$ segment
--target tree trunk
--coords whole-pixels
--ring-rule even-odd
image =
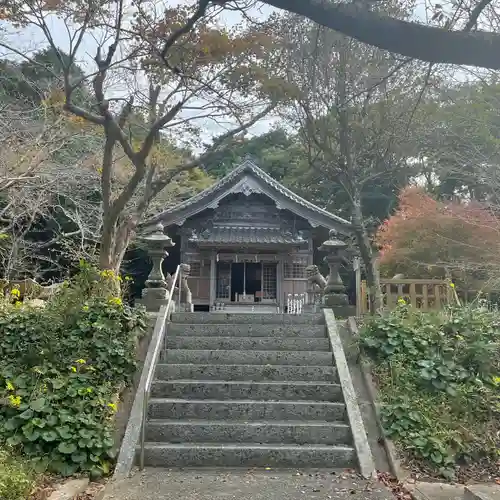
[[[105,222],[103,225],[103,230],[101,238],[99,253],[99,266],[101,270],[114,270],[115,268],[113,256],[114,238],[115,227],[109,227]]]
[[[356,195],[353,199],[352,223],[358,246],[360,252],[360,256],[365,267],[367,283],[369,291],[370,309],[371,314],[375,314],[383,308],[383,300],[381,290],[380,279],[377,267],[375,263],[370,240],[367,233],[362,212],[360,197]]]
[[[349,42],[342,44],[339,50],[339,62],[337,68],[337,78],[336,83],[339,133],[339,145],[341,156],[343,186],[350,195],[352,206],[352,223],[362,261],[365,267],[370,295],[370,311],[373,315],[383,307],[379,276],[373,258],[371,245],[364,222],[361,203],[361,196],[358,179],[358,170],[355,166],[352,153],[353,143],[349,117],[349,107],[347,97]]]
[[[101,240],[99,266],[101,270],[111,270],[117,275],[119,274],[125,253],[128,247],[136,224],[132,224],[130,219],[124,221],[120,221],[116,224],[112,225],[105,223],[103,225],[103,232]]]

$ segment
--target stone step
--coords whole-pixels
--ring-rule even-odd
[[[267,351],[271,350],[282,351],[330,351],[330,344],[328,338],[290,338],[248,337],[219,337],[213,336],[205,337],[167,336],[167,347],[170,349],[187,349],[210,350],[252,350]]]
[[[146,466],[159,467],[196,466],[269,467],[294,467],[303,468],[318,467],[341,468],[352,468],[356,466],[356,456],[353,448],[345,446],[331,446],[313,445],[303,446],[280,444],[271,445],[245,444],[188,444],[146,443],[144,456]]]
[[[312,444],[333,445],[349,445],[353,442],[349,425],[337,422],[265,421],[247,422],[190,420],[192,421],[152,420],[147,424],[146,440],[150,442],[187,443],[257,443],[280,444],[296,444],[301,445]]]
[[[154,381],[152,388],[152,397],[161,398],[228,400],[236,399],[241,400],[247,399],[267,401],[273,400],[300,401],[343,401],[341,385],[325,382],[253,382],[233,381],[229,382],[223,381],[199,381],[173,380],[171,381]]]
[[[333,422],[344,422],[346,417],[344,404],[335,402],[283,401],[235,400],[228,401],[219,400],[195,400],[150,398],[148,411],[150,419],[185,419],[252,421],[261,420],[317,420]]]
[[[157,366],[155,375],[158,380],[174,380],[178,379],[207,380],[256,381],[302,381],[337,382],[336,368],[332,366],[307,366],[263,365],[240,365],[242,364],[228,365],[192,364],[164,364],[162,363]]]
[[[172,322],[186,324],[233,324],[292,325],[320,325],[324,324],[324,318],[322,313],[305,313],[300,315],[278,314],[244,313],[229,313],[222,311],[218,312],[214,312],[207,312],[185,313],[180,312],[172,314]]]
[[[255,350],[251,351],[239,350],[203,350],[181,349],[167,350],[165,361],[166,363],[181,364],[202,364],[223,365],[227,364],[232,365],[236,364],[271,365],[320,366],[333,366],[333,355],[331,352],[315,351],[261,351]]]
[[[500,500],[500,485],[497,483],[490,483],[488,484],[473,484],[465,486],[464,500]]]
[[[288,324],[284,325],[276,324],[221,324],[213,323],[197,324],[169,323],[167,336],[219,336],[242,337],[271,337],[286,338],[290,337],[317,338],[326,338],[326,334],[325,325],[318,324],[302,325]]]

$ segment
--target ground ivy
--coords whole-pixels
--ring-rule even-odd
[[[95,476],[107,474],[112,466],[114,455],[114,417],[117,407],[116,399],[119,392],[130,381],[135,369],[135,349],[138,337],[144,332],[145,314],[122,303],[121,299],[106,292],[100,275],[85,267],[80,275],[43,309],[24,307],[3,303],[0,313],[0,401],[0,441],[30,458],[39,470],[48,470],[65,475],[83,471]]]
[[[449,477],[454,465],[485,456],[498,461],[499,437],[490,431],[500,427],[500,313],[472,306],[446,309],[439,312],[420,312],[401,301],[395,310],[368,320],[362,329],[361,344],[363,351],[374,361],[374,372],[378,383],[383,425],[386,433],[411,455]]]

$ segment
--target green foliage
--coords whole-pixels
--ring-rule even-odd
[[[458,308],[432,313],[415,310],[401,301],[398,307],[389,314],[370,319],[362,330],[361,343],[364,350],[375,362],[375,373],[379,384],[382,407],[381,414],[386,433],[416,458],[437,469],[445,476],[449,476],[454,464],[480,457],[489,457],[493,460],[498,459],[499,439],[494,430],[500,428],[500,317],[498,313],[472,307]]]
[[[263,169],[276,179],[280,181],[295,168],[295,162],[306,160],[305,152],[301,151],[296,142],[282,129],[276,129],[258,136],[247,138],[238,137],[233,139],[227,146],[213,152],[205,162],[205,170],[210,174],[219,178],[229,173],[238,162],[242,161],[245,157],[250,156],[256,160]]]
[[[20,461],[18,457],[15,459],[9,455],[6,451],[0,448],[0,498],[3,500],[25,500],[35,485],[35,480],[33,472],[24,462]]]
[[[123,304],[120,298],[111,296],[116,288],[117,277],[100,274],[84,266],[81,273],[42,309],[4,304],[0,320],[0,397],[5,402],[0,408],[0,439],[29,457],[38,469],[69,475],[81,470],[97,477],[109,473],[114,455],[113,424],[118,395],[135,371],[135,348],[138,336],[142,333],[145,323],[143,314]]]

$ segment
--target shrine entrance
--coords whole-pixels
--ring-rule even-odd
[[[216,276],[216,299],[224,302],[247,303],[277,303],[277,270],[278,266],[277,262],[270,262],[258,261],[256,262],[218,262]]]
[[[245,291],[246,281],[246,263],[231,263],[231,274],[230,278],[231,290],[231,302],[238,302],[238,298],[243,296]]]

